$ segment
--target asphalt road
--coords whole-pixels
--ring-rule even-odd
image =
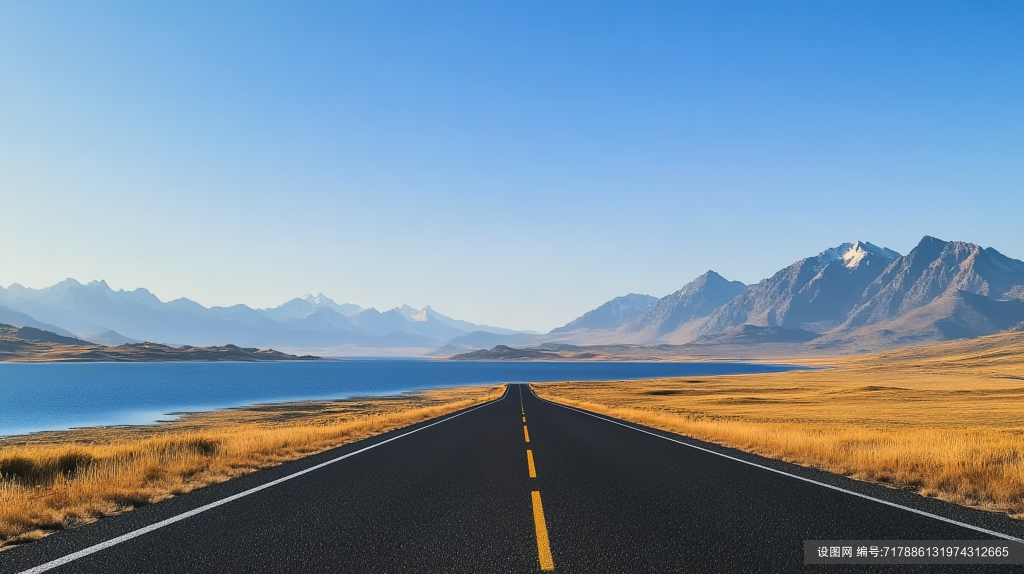
[[[0,574],[51,565],[49,572],[127,573],[144,572],[534,572],[543,569],[570,572],[702,572],[877,571],[865,566],[804,566],[804,539],[922,540],[995,539],[993,535],[796,478],[802,477],[1020,538],[1024,530],[1012,520],[721,448],[665,433],[642,430],[539,400],[526,386],[514,385],[496,402],[233,480],[0,553]],[[882,571],[937,571],[937,566],[877,568]],[[763,465],[795,476],[770,471],[742,461]],[[988,572],[1007,567],[973,567]],[[964,571],[965,566],[950,566],[947,571]]]

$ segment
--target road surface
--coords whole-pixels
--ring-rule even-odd
[[[526,385],[511,385],[504,397],[494,402],[220,484],[0,553],[0,574],[19,572],[157,573],[184,572],[538,572],[704,572],[875,571],[865,566],[804,566],[803,540],[854,539],[956,540],[997,538],[990,531],[1024,538],[1024,530],[1014,520],[749,455],[581,412],[538,399]],[[937,571],[936,566],[901,566],[880,571]],[[913,511],[918,510],[964,524],[956,524]]]

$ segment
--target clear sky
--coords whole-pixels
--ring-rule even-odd
[[[42,287],[68,277],[106,280],[115,288],[147,287],[164,300],[186,296],[206,305],[272,306],[309,292],[384,310],[405,303],[477,322],[547,331],[614,296],[636,291],[663,297],[710,268],[731,279],[754,283],[793,261],[846,241],[865,240],[906,253],[926,234],[978,243],[1024,260],[1024,2],[550,2],[65,2],[0,0],[0,283]]]

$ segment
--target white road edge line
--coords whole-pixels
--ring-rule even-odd
[[[33,574],[42,573],[140,536],[260,491],[343,460],[350,457],[450,420],[502,400],[507,396],[510,385],[506,384],[506,389],[501,397],[429,424],[319,464],[225,498],[194,509],[89,547],[23,571],[18,574]]]
[[[1024,539],[1017,538],[1003,533],[987,529],[931,513],[839,487],[749,461],[705,448],[643,429],[581,409],[562,404],[542,398],[533,393],[538,399],[554,405],[594,417],[598,419],[686,446],[698,450],[778,474],[857,497],[955,525],[1015,542],[1024,542]]]

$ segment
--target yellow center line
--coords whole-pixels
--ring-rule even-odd
[[[522,419],[524,423],[526,422],[526,418],[524,415]]]
[[[531,450],[528,449],[526,452],[527,456],[529,475],[530,478],[536,478],[536,473],[533,455]]]
[[[537,540],[538,553],[541,570],[547,571],[554,570],[554,562],[551,554],[546,524],[542,506],[540,491],[532,491],[532,497],[533,509]]]
[[[524,425],[524,432],[525,442],[527,443],[531,442],[530,441],[528,430],[526,425]]]

